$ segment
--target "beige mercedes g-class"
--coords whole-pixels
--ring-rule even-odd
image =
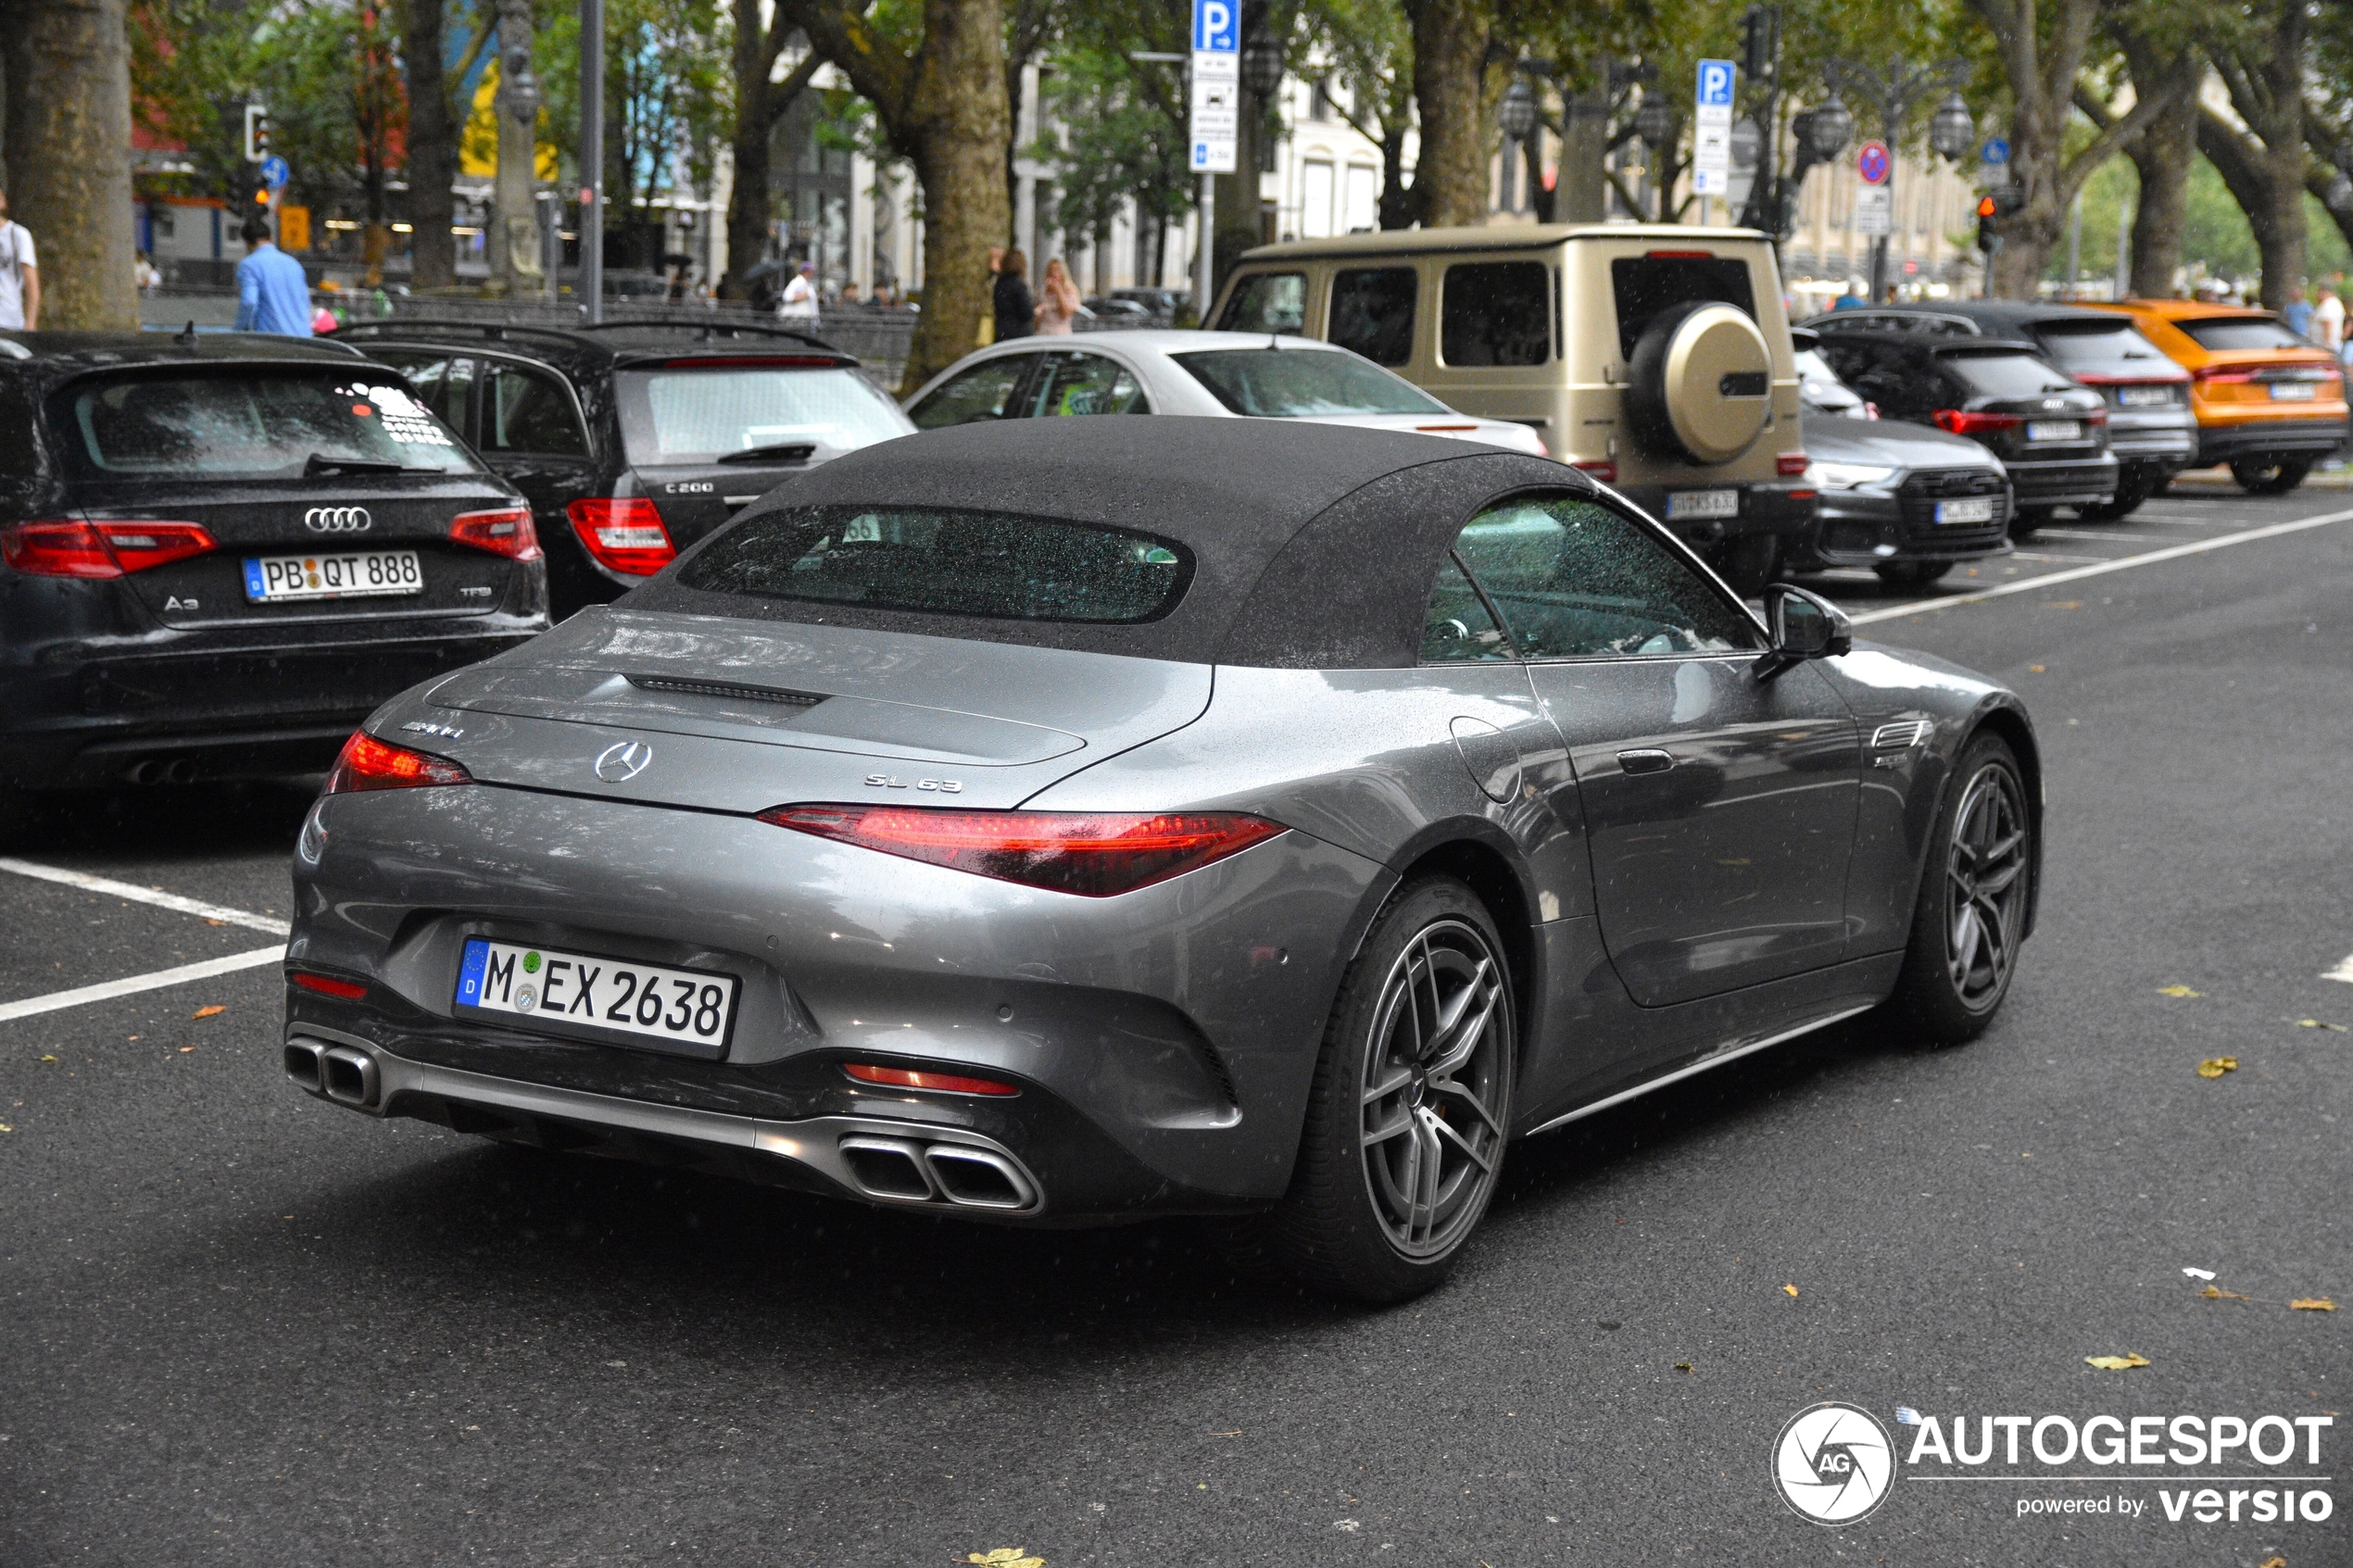
[[[1552,455],[1613,485],[1700,550],[1738,592],[1760,593],[1790,542],[1814,529],[1818,497],[1805,478],[1798,377],[1773,252],[1763,233],[1737,229],[1621,224],[1485,227],[1383,232],[1267,245],[1247,252],[1225,286],[1211,321],[1221,330],[1303,334],[1353,349],[1467,414],[1515,420],[1537,429]]]

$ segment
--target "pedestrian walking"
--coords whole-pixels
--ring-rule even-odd
[[[2318,301],[2311,310],[2310,335],[2318,345],[2335,354],[2346,343],[2347,314],[2345,306],[2333,286],[2324,282],[2320,288]]]
[[[783,320],[805,323],[813,327],[819,320],[819,300],[813,278],[813,263],[804,260],[799,266],[792,280],[785,287],[777,312]]]
[[[1006,250],[998,267],[992,295],[995,342],[1032,335],[1036,325],[1036,301],[1026,280],[1026,259],[1023,251],[1016,247]]]
[[[297,336],[313,336],[311,304],[308,281],[301,264],[274,245],[268,223],[258,217],[248,218],[241,232],[249,252],[237,266],[239,306],[234,327],[236,331]]]
[[[0,190],[0,329],[35,331],[39,329],[40,292],[34,241],[29,231],[9,219],[6,192]]]
[[[1042,280],[1035,310],[1036,332],[1042,335],[1067,335],[1072,332],[1074,320],[1082,307],[1080,296],[1062,259],[1058,257],[1049,261]]]
[[[2300,336],[2309,336],[2314,309],[2313,302],[2306,297],[2306,291],[2299,288],[2282,309],[2280,318],[2289,330]]]

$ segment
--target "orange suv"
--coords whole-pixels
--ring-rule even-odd
[[[2272,313],[2247,308],[2171,299],[2134,299],[2094,307],[2129,314],[2141,332],[2192,374],[2191,397],[2200,436],[2195,467],[2226,463],[2241,487],[2257,494],[2284,494],[2301,484],[2314,464],[2347,442],[2348,415],[2344,379],[2332,355],[2296,333]]]

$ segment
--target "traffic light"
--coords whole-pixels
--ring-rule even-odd
[[[2024,195],[2013,186],[1994,190],[1981,196],[1976,207],[1979,223],[1977,244],[1979,248],[1990,255],[2000,248],[2003,242],[2001,229],[2005,221],[2024,205]]]
[[[249,102],[244,106],[244,133],[243,145],[244,160],[249,163],[258,163],[270,155],[269,111],[265,104]]]
[[[1778,14],[1772,7],[1757,5],[1749,7],[1743,18],[1743,67],[1751,82],[1762,82],[1773,79],[1777,48]]]

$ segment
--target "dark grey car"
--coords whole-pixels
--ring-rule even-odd
[[[851,1198],[1038,1225],[1176,1212],[1237,1216],[1236,1247],[1332,1291],[1396,1299],[1438,1283],[1487,1206],[1507,1143],[1881,1004],[1911,1038],[1965,1040],[2000,1006],[2034,914],[2041,792],[2034,734],[2014,694],[1944,662],[1855,645],[1826,602],[1780,587],[1760,623],[1681,544],[1579,473],[1550,461],[1412,433],[1164,417],[953,427],[848,455],[792,480],[618,604],[589,608],[523,650],[407,693],[358,734],[299,836],[284,1055],[296,1083],[337,1104],[514,1141],[725,1171]]]
[[[1868,567],[1887,583],[1906,587],[1923,586],[1944,577],[1955,564],[2012,553],[2007,532],[2013,504],[2010,483],[2001,463],[1973,441],[1906,421],[1823,415],[1809,409],[1804,428],[1813,477],[1820,491],[1821,521],[1811,562],[1792,561],[1793,571],[1806,565]]]

